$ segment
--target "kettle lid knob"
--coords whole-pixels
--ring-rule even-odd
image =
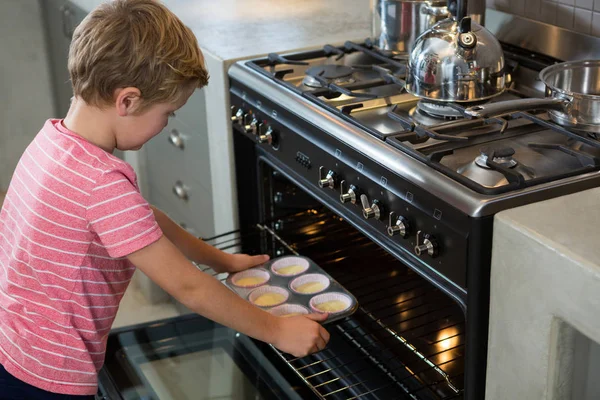
[[[471,25],[471,17],[464,17],[460,22],[458,28],[459,32],[458,39],[458,45],[465,49],[474,49],[477,43],[477,38],[475,34],[471,30],[472,26]]]

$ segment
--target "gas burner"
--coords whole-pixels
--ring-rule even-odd
[[[417,104],[417,109],[422,112],[432,117],[445,120],[455,120],[464,117],[462,112],[460,110],[455,108],[450,105],[444,105],[420,100]]]
[[[411,118],[418,124],[424,126],[434,126],[447,121],[453,121],[464,118],[460,111],[450,106],[446,106],[421,100],[408,113]]]
[[[490,156],[493,152],[493,157],[492,161],[497,164],[503,167],[507,168],[511,168],[515,167],[519,163],[512,157],[515,153],[514,149],[509,147],[505,148],[498,149],[494,149],[489,147],[485,147],[480,150],[480,154],[475,160],[475,162],[478,166],[489,169],[490,167],[486,164]]]
[[[334,65],[330,64],[328,65],[320,65],[311,67],[306,70],[306,74],[303,80],[303,84],[310,87],[319,88],[323,87],[323,84],[314,76],[317,76],[325,80],[329,83],[340,84],[347,84],[356,82],[353,76],[354,69],[350,67],[342,65]]]
[[[510,147],[502,147],[498,148],[490,147],[485,147],[480,149],[480,155],[475,158],[475,160],[457,170],[458,173],[475,182],[487,188],[494,188],[509,185],[511,178],[519,176],[524,180],[529,180],[535,178],[536,173],[532,169],[521,164],[514,159],[515,150]],[[489,162],[491,156],[492,163]]]

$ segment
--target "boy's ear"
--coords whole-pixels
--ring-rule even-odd
[[[118,115],[122,117],[134,115],[137,110],[140,109],[141,103],[142,102],[141,93],[139,89],[134,87],[128,87],[124,88],[120,88],[115,90],[115,104]]]

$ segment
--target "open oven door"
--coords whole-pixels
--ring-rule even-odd
[[[110,335],[108,341],[105,365],[100,374],[100,391],[102,398],[113,400],[148,399],[158,400],[203,399],[290,399],[299,400],[303,398],[265,357],[255,341],[230,329],[195,314],[128,327],[113,331]]]

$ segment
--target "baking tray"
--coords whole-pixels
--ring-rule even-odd
[[[332,323],[352,315],[358,309],[358,302],[353,295],[309,258],[301,256],[283,256],[268,261],[260,266],[228,276],[225,283],[229,288],[243,298],[259,307],[276,315],[317,313],[322,312],[323,304],[332,300],[341,301],[347,308],[338,312],[331,311],[324,324]],[[285,289],[287,296],[284,302],[274,304],[260,305],[255,303],[256,299],[266,292],[276,291],[282,293],[279,289]],[[326,284],[320,276],[325,277],[329,283],[326,288],[315,292],[307,293],[298,293],[298,290],[320,289],[312,285],[316,282]],[[255,283],[248,287],[240,287],[239,283],[248,283],[253,278],[267,279],[262,284]],[[282,276],[281,272],[292,272],[289,270],[297,270],[295,274]],[[303,310],[293,305],[298,305],[304,308]]]

